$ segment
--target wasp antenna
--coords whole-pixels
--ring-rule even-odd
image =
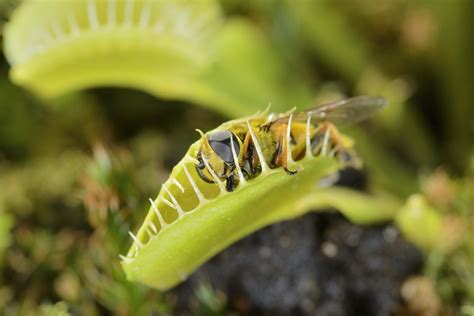
[[[311,127],[311,120],[312,116],[310,115],[309,114],[307,119],[306,126],[306,157],[310,158],[313,157],[311,145],[311,135],[310,131]]]
[[[231,142],[231,149],[235,167],[237,170],[239,178],[239,181],[243,184],[247,183],[242,173],[242,171],[239,164],[237,155],[235,151],[233,139],[233,137],[230,138]]]
[[[174,207],[178,213],[179,218],[183,217],[185,214],[185,213],[177,201],[174,196],[168,189],[169,188],[164,187],[165,190],[172,201],[172,203],[174,206]],[[163,200],[167,201],[166,199]]]
[[[325,132],[324,138],[322,146],[321,153],[324,156],[326,156],[327,152],[327,149],[329,142],[330,131],[328,127]]]
[[[211,168],[207,159],[203,153],[201,156],[206,168],[211,175],[214,181],[218,184],[220,189],[221,189],[221,192],[226,192],[226,190],[224,184],[215,173],[213,169]],[[232,138],[231,139],[232,141]]]
[[[261,148],[257,138],[255,134],[254,133],[253,129],[249,122],[250,121],[246,121],[251,137],[257,152],[262,170],[262,174],[264,174],[268,172],[269,168],[266,162]]]
[[[197,186],[194,180],[189,173],[185,164],[183,164],[183,168],[187,178],[192,187],[195,192],[198,199],[200,203],[206,202],[207,200]]]
[[[182,193],[184,193],[185,189],[184,188],[178,180],[174,178],[172,178],[172,182],[179,188]]]
[[[195,129],[195,131],[197,131],[200,135],[200,136],[204,138],[205,136],[204,132],[203,131],[199,129]]]
[[[141,242],[140,242],[136,236],[130,231],[129,230],[129,234],[137,246],[141,249],[142,249],[146,246]]]
[[[163,229],[168,226],[168,223],[163,218],[161,213],[156,205],[156,204],[150,197],[149,200],[151,204],[152,208],[154,212],[157,217],[161,227],[161,229]]]

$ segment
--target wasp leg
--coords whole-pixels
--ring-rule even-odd
[[[242,149],[243,155],[243,162],[244,160],[243,168],[246,172],[249,177],[252,178],[259,174],[262,170],[262,166],[260,164],[260,160],[257,152],[256,145],[254,144],[252,136],[250,131],[248,131],[244,138]]]
[[[341,157],[346,151],[342,138],[339,132],[335,126],[333,124],[329,123],[328,124],[328,128],[330,129],[331,139],[333,140],[335,147],[335,149],[339,157]]]
[[[333,148],[332,152],[337,155],[338,159],[347,166],[351,166],[355,168],[361,168],[362,163],[357,154],[349,148],[346,147],[339,132],[336,127],[332,124],[328,122],[325,122],[321,129],[324,134],[327,130],[329,132],[330,144]]]
[[[283,147],[282,149],[283,139],[283,132],[284,128],[280,127],[279,135],[280,135],[277,143],[276,144],[276,149],[273,155],[272,160],[272,167],[278,167],[282,166],[282,153]]]
[[[275,157],[274,158],[274,165],[277,166],[281,166],[285,171],[288,175],[294,175],[298,172],[296,170],[292,171],[288,169],[287,149],[287,143],[286,134],[287,124],[282,124],[280,128],[280,135],[277,148]]]
[[[210,178],[204,173],[205,167],[205,165],[199,153],[199,159],[198,157],[199,164],[195,166],[195,168],[198,174],[201,179],[208,183],[215,183],[214,179]]]
[[[234,190],[236,186],[234,181],[234,177],[232,175],[230,176],[226,179],[226,190],[227,192],[231,192],[234,191]]]
[[[244,137],[244,140],[242,146],[243,160],[242,167],[241,165],[243,172],[244,170],[246,177],[247,175],[246,179],[248,179],[252,176],[253,170],[252,171],[251,161],[249,158],[251,153],[249,152],[251,145],[250,140],[251,142],[251,136],[249,132],[248,131]]]
[[[244,138],[244,140],[242,146],[242,152],[244,156],[248,154],[248,152],[251,140],[251,136],[250,132],[247,132]]]
[[[283,167],[284,171],[288,174],[286,175],[294,175],[298,173],[298,172],[297,170],[293,171],[290,170],[285,167]]]
[[[275,122],[269,122],[265,124],[260,126],[260,130],[264,132],[269,132],[271,127],[274,123]]]
[[[336,127],[332,124],[330,123],[326,123],[329,129],[331,134],[331,138],[334,140],[335,144],[341,147],[343,147],[343,144],[342,139],[339,132]]]
[[[351,148],[347,148],[344,143],[340,134],[336,127],[330,123],[326,123],[327,127],[330,131],[330,135],[335,148],[334,149],[337,154],[338,159],[348,166],[351,166],[355,168],[359,168],[362,166],[362,162],[358,156]]]

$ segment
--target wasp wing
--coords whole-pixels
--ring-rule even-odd
[[[359,96],[357,97],[349,98],[308,109],[303,112],[295,114],[293,119],[300,121],[307,120],[308,116],[311,116],[313,122],[318,122],[329,121],[338,125],[349,125],[366,119],[372,116],[376,112],[382,108],[387,104],[386,100],[380,97],[366,96]]]

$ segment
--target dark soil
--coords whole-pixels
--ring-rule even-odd
[[[377,226],[363,227],[352,224],[339,214],[333,213],[307,214],[299,219],[288,222],[279,223],[263,229],[233,245],[207,263],[191,276],[178,290],[178,314],[189,314],[189,300],[200,282],[208,282],[215,289],[227,293],[229,308],[241,315],[316,315],[320,316],[339,315],[392,315],[401,303],[399,292],[400,286],[407,277],[420,271],[423,259],[421,253],[402,238],[396,228],[389,224]]]

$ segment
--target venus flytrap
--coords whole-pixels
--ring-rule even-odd
[[[331,118],[344,121],[365,118],[367,114],[383,106],[383,100],[378,98],[359,97],[333,103],[301,113],[289,113],[277,115],[257,114],[251,117],[228,122],[205,134],[189,148],[183,159],[174,167],[169,178],[163,185],[156,199],[150,199],[150,210],[136,235],[130,232],[133,243],[126,256],[121,256],[122,264],[129,280],[141,282],[158,289],[167,289],[181,282],[193,271],[208,259],[235,241],[269,224],[299,216],[315,207],[337,207],[347,212],[356,220],[367,223],[388,218],[393,215],[393,207],[366,196],[341,189],[332,191],[322,188],[319,181],[337,172],[341,168],[358,162],[352,151],[352,142],[325,119]],[[365,208],[370,209],[365,218],[355,213]]]
[[[21,3],[12,15],[4,30],[4,51],[11,66],[10,75],[13,82],[30,90],[42,98],[50,99],[83,89],[101,86],[126,87],[144,91],[160,98],[182,100],[214,109],[231,117],[238,117],[256,111],[260,105],[272,100],[274,110],[284,110],[289,103],[308,105],[313,97],[312,87],[296,73],[291,74],[285,60],[256,26],[244,19],[223,19],[218,0],[82,0],[64,1],[30,0]]]
[[[304,169],[295,176],[288,176],[284,170],[271,170],[257,178],[240,185],[234,192],[228,192],[218,186],[204,183],[195,172],[191,173],[188,181],[196,184],[186,188],[183,194],[179,196],[180,200],[191,205],[191,201],[196,202],[196,207],[186,211],[181,217],[171,212],[170,207],[165,201],[165,192],[174,189],[169,187],[172,181],[165,182],[157,199],[151,202],[151,210],[134,238],[134,243],[127,256],[122,256],[122,264],[130,280],[135,280],[160,289],[170,288],[183,280],[196,268],[212,256],[233,242],[264,226],[279,221],[301,215],[302,210],[295,209],[294,204],[301,198],[318,192],[317,180],[337,171],[340,165],[336,160],[325,157],[303,159],[299,162]],[[182,161],[174,169],[170,177],[182,178],[188,168],[195,167]],[[160,227],[158,234],[150,235],[146,228],[151,226]],[[204,197],[200,202],[192,201],[197,199],[196,191]],[[189,150],[196,150],[198,142]]]
[[[5,53],[12,68],[10,75],[13,81],[30,89],[43,97],[52,97],[79,89],[101,85],[126,86],[156,92],[165,97],[188,94],[182,90],[194,85],[197,75],[211,59],[211,39],[219,28],[221,19],[218,5],[212,0],[142,0],[90,0],[56,1],[32,0],[21,3],[5,28]]]

